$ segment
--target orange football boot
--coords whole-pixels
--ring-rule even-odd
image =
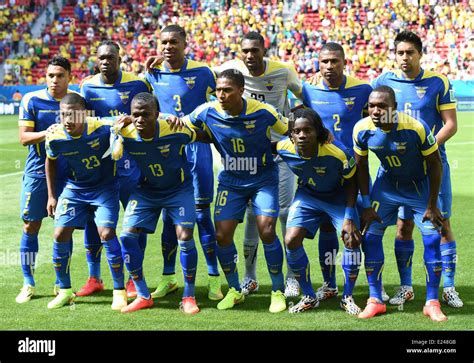
[[[365,308],[362,312],[358,314],[358,318],[364,319],[369,318],[371,318],[377,315],[382,314],[386,312],[386,305],[378,301],[378,299],[374,298],[370,298],[367,300],[367,304]]]
[[[154,303],[152,298],[146,299],[140,296],[139,296],[130,304],[122,308],[121,311],[123,313],[128,313],[136,311],[143,309],[150,308],[152,307]]]
[[[428,300],[423,308],[423,315],[428,316],[434,321],[440,322],[448,320],[447,316],[442,312],[440,306],[440,302],[437,300]]]

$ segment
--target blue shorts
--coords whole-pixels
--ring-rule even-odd
[[[104,227],[115,228],[117,224],[119,212],[119,194],[118,185],[112,184],[106,186],[102,186],[92,190],[82,190],[65,188],[58,199],[58,203],[55,214],[55,227],[67,227],[84,228],[92,212],[94,215],[94,221],[98,227]]]
[[[409,210],[413,215],[415,223],[422,234],[436,234],[438,232],[430,221],[421,222],[427,206],[429,198],[429,179],[427,178],[416,182],[401,184],[400,182],[398,185],[387,177],[383,176],[379,176],[375,181],[371,195],[372,202],[377,213],[384,223],[380,223],[375,221],[369,227],[368,232],[378,235],[383,235],[386,227],[393,225],[396,221],[399,208],[403,206],[405,210]]]
[[[20,202],[20,217],[26,221],[39,221],[48,216],[47,209],[46,210],[48,200],[47,183],[45,178],[37,178],[24,175],[22,181],[22,186]],[[65,184],[64,180],[56,180],[56,193],[58,197],[61,193]]]
[[[218,186],[214,214],[214,221],[233,220],[237,220],[241,223],[245,214],[249,201],[255,216],[263,215],[277,218],[279,214],[279,191],[278,182],[252,188],[235,188],[219,184]]]
[[[126,176],[120,176],[118,177],[119,189],[119,195],[120,201],[124,209],[126,209],[127,204],[131,194],[136,188],[138,184],[140,175],[132,174],[134,175]]]
[[[208,204],[212,203],[214,192],[213,158],[210,145],[205,143],[196,142],[186,146],[186,153],[193,179],[194,193],[195,204]]]
[[[346,197],[344,193],[339,193],[330,199],[322,199],[309,192],[302,188],[298,188],[290,208],[287,223],[287,229],[293,227],[298,227],[306,229],[306,238],[313,239],[319,227],[322,222],[328,222],[332,224],[338,234],[342,231],[345,213],[346,203]],[[355,223],[359,228],[359,217],[356,211]]]
[[[137,188],[131,195],[125,211],[123,222],[123,229],[136,228],[141,228],[147,233],[154,233],[162,209],[165,208],[174,225],[179,225],[185,228],[193,229],[195,224],[196,216],[192,185],[188,187],[183,188],[171,193],[156,192],[148,188]]]
[[[443,173],[440,187],[440,191],[438,197],[438,203],[440,207],[440,210],[444,218],[450,218],[452,211],[452,192],[450,172],[450,167],[448,161],[443,161]],[[400,207],[398,215],[398,218],[403,219],[413,219],[413,213],[408,209],[404,207]]]

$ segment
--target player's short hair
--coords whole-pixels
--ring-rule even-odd
[[[186,40],[186,31],[181,26],[174,24],[170,24],[172,25],[168,25],[161,30],[161,33],[170,32],[176,32],[185,42]]]
[[[56,55],[48,61],[48,66],[52,65],[53,66],[59,66],[63,68],[68,72],[70,73],[71,71],[71,65],[68,59],[58,55]]]
[[[137,102],[139,103],[143,103],[147,104],[152,103],[156,109],[158,113],[160,110],[159,104],[157,100],[154,96],[153,94],[146,92],[141,92],[134,96],[132,100],[132,104]]]
[[[422,51],[423,45],[421,39],[418,35],[413,32],[409,31],[403,31],[399,33],[398,33],[395,39],[395,50],[400,42],[407,42],[413,44],[420,54]]]
[[[296,119],[301,118],[305,118],[312,122],[317,134],[317,142],[321,145],[328,141],[329,135],[329,130],[325,127],[321,118],[317,112],[312,109],[308,108],[301,108],[303,109],[298,109],[294,112],[290,118],[289,126],[289,130],[290,138]]]
[[[97,51],[100,47],[104,46],[108,46],[112,47],[116,49],[118,53],[120,52],[120,48],[118,44],[116,42],[106,39],[107,40],[102,40],[97,47]]]
[[[376,88],[372,91],[372,93],[376,92],[380,93],[384,93],[389,95],[391,100],[395,105],[396,101],[396,96],[394,91],[391,87],[387,86],[383,85],[385,86],[380,86]]]
[[[321,49],[320,52],[324,51],[328,51],[339,52],[342,54],[343,58],[345,58],[345,53],[343,48],[340,44],[333,42],[328,42],[324,44]]]
[[[263,36],[259,33],[255,31],[250,31],[243,36],[242,41],[247,40],[254,40],[258,41],[259,45],[261,45],[262,48],[265,48],[265,44]]]
[[[239,70],[235,69],[227,69],[223,71],[218,75],[217,79],[223,78],[230,79],[233,83],[239,87],[244,87],[245,85],[245,79],[243,75]]]
[[[84,98],[80,95],[76,93],[68,93],[61,99],[60,104],[60,105],[65,104],[76,104],[81,106],[81,108],[85,109],[86,107],[86,103]]]

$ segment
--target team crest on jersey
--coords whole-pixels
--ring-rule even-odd
[[[346,98],[343,98],[344,101],[348,110],[351,111],[355,104],[355,101],[356,97],[350,97]]]
[[[128,92],[118,92],[118,93],[123,104],[125,104],[129,101],[129,97],[130,91],[126,91]]]
[[[422,99],[425,95],[428,87],[416,87],[415,85],[416,92],[419,99]]]
[[[407,142],[394,142],[394,143],[396,147],[397,152],[401,154],[405,154],[406,150],[406,146]]]
[[[273,89],[274,85],[270,80],[265,84],[265,85],[268,90],[271,91]]]
[[[253,133],[255,130],[255,124],[257,120],[251,120],[249,121],[244,121],[245,126],[246,130],[250,133]]]
[[[162,156],[167,157],[169,156],[170,150],[170,144],[165,145],[160,146],[156,147],[158,148],[162,155]]]
[[[321,177],[325,175],[326,173],[326,167],[313,167],[317,175]]]
[[[196,77],[183,77],[186,82],[187,86],[192,90],[195,85],[195,79],[198,77],[194,76]]]
[[[97,138],[87,143],[92,149],[97,150],[100,148],[100,143],[99,138]]]

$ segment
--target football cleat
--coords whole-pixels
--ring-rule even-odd
[[[59,294],[60,288],[59,284],[55,284],[53,288],[53,295],[56,296]]]
[[[364,319],[369,318],[371,318],[377,315],[382,314],[386,312],[386,305],[382,302],[379,300],[375,298],[370,298],[367,300],[367,304],[365,308],[362,312],[358,314],[358,318]]]
[[[129,279],[126,284],[126,290],[128,299],[129,298],[133,298],[137,297],[137,293],[135,285],[132,278],[129,278]]]
[[[35,287],[31,285],[24,285],[21,289],[19,294],[17,295],[16,300],[17,303],[22,304],[27,302],[31,300],[35,293]]]
[[[446,316],[441,310],[440,306],[440,302],[437,300],[428,300],[423,308],[423,313],[425,316],[429,316],[433,321],[440,322],[448,320]]]
[[[340,307],[344,310],[350,315],[352,315],[356,316],[360,314],[361,310],[355,302],[352,296],[343,296],[340,303]]]
[[[197,305],[195,298],[196,297],[183,297],[182,301],[180,303],[180,310],[184,312],[186,314],[192,315],[197,314],[200,310],[198,306]]]
[[[224,296],[221,290],[221,283],[220,276],[209,276],[208,279],[208,287],[207,285],[208,291],[208,297],[209,299],[214,301],[221,300]]]
[[[126,290],[122,289],[123,290],[113,290],[113,301],[111,306],[112,310],[122,310],[122,308],[126,307],[128,303]]]
[[[241,290],[244,295],[248,295],[248,294],[257,292],[259,288],[259,285],[257,281],[246,276],[240,286],[241,288]]]
[[[300,289],[299,284],[296,278],[287,278],[286,283],[286,285],[284,295],[287,297],[298,297],[300,294]]]
[[[147,299],[144,298],[140,296],[138,296],[132,303],[128,305],[123,307],[121,310],[122,313],[128,313],[136,311],[143,309],[150,308],[152,307],[154,303],[152,298],[151,296]]]
[[[56,309],[62,307],[66,305],[70,305],[74,302],[75,296],[74,292],[73,294],[71,287],[67,289],[60,289],[60,290],[57,296],[51,301],[47,304],[48,309]]]
[[[318,307],[319,305],[319,301],[317,297],[313,297],[306,295],[301,298],[301,299],[297,304],[290,307],[289,309],[289,313],[301,313]]]
[[[385,302],[389,301],[390,297],[389,296],[386,292],[383,286],[382,287],[382,301]]]
[[[161,280],[158,285],[156,289],[151,295],[154,298],[160,298],[164,297],[168,294],[177,290],[178,288],[178,284],[175,273],[171,275],[163,275]]]
[[[338,295],[338,289],[337,287],[333,288],[329,287],[329,283],[325,281],[321,287],[317,289],[316,294],[318,301],[323,301],[329,299]]]
[[[226,295],[217,305],[217,309],[222,310],[230,309],[234,307],[236,305],[241,303],[245,301],[245,296],[243,292],[239,292],[234,288],[230,288]]]
[[[447,287],[443,289],[442,298],[442,300],[450,306],[454,308],[459,308],[463,307],[463,301],[459,298],[459,294],[455,289],[454,285],[453,287]]]
[[[414,295],[413,288],[412,286],[403,285],[398,288],[394,296],[395,297],[393,297],[389,299],[389,303],[393,305],[401,305],[408,301],[410,301],[414,299]]]
[[[286,297],[284,293],[279,290],[275,291],[271,291],[271,303],[269,309],[270,313],[277,313],[286,310],[287,305],[286,304]]]
[[[96,292],[102,291],[104,290],[104,286],[103,281],[94,277],[89,277],[85,285],[81,287],[81,289],[80,290],[76,292],[76,296],[87,296],[91,295]]]

